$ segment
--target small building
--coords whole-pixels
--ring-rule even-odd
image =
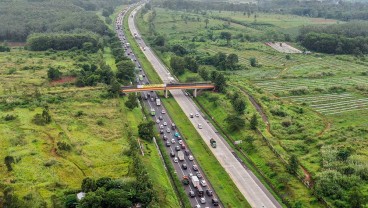
[[[80,200],[84,198],[86,194],[85,192],[79,192],[77,195],[77,199]]]

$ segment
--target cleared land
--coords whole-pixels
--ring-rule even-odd
[[[265,44],[273,48],[279,52],[284,53],[302,53],[302,51],[300,51],[300,50],[293,47],[284,42],[266,42]]]

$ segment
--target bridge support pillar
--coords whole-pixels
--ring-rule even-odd
[[[168,98],[168,91],[169,90],[165,89],[165,98]]]
[[[197,97],[197,89],[194,89],[194,97]]]

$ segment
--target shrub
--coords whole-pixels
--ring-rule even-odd
[[[70,151],[72,147],[71,146],[71,145],[65,142],[61,141],[59,141],[58,143],[57,141],[57,146],[59,150]]]
[[[10,114],[7,114],[4,118],[5,121],[11,121],[16,119],[18,117]]]
[[[257,59],[253,57],[249,59],[251,67],[252,66],[253,67],[257,67]]]
[[[303,86],[299,87],[298,87],[289,91],[290,94],[293,95],[304,95],[309,93],[309,91],[307,87]]]

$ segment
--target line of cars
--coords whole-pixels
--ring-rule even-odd
[[[146,103],[151,109],[151,115],[154,119],[159,130],[161,136],[164,141],[168,152],[172,160],[174,167],[180,179],[182,177],[185,190],[188,191],[188,195],[193,206],[197,208],[201,207],[202,203],[205,207],[218,206],[219,202],[210,187],[206,182],[200,171],[199,167],[195,164],[195,160],[189,149],[187,149],[184,141],[177,130],[176,124],[172,122],[161,104],[160,100],[157,96],[157,94],[152,91],[150,92],[143,92],[142,97],[146,102]],[[137,67],[137,83],[144,84],[149,84],[140,64],[136,59],[122,31],[123,26],[122,25],[123,17],[128,8],[118,15],[117,21],[116,30],[128,57],[130,57],[135,63]],[[212,200],[206,200],[209,196]],[[197,178],[199,183],[194,182]],[[134,37],[139,38],[136,34]],[[191,183],[189,183],[189,179],[191,179]],[[206,191],[202,190],[206,187]],[[188,179],[188,184],[185,180]],[[205,195],[206,192],[207,198]]]

